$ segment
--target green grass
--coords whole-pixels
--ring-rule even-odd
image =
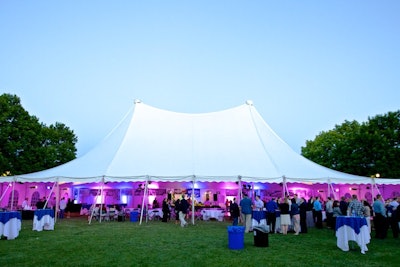
[[[332,230],[326,229],[319,230],[314,228],[310,229],[308,234],[296,236],[289,234],[285,236],[279,234],[269,235],[269,247],[255,247],[253,233],[245,234],[244,250],[229,250],[228,245],[228,238],[227,227],[230,222],[204,221],[196,221],[196,225],[190,225],[186,228],[182,228],[173,222],[165,223],[154,221],[140,225],[129,221],[121,222],[98,222],[94,221],[89,225],[85,219],[80,217],[61,220],[57,222],[54,231],[32,231],[32,221],[23,221],[19,236],[14,240],[0,240],[0,266],[107,266],[230,266],[352,266],[399,266],[400,251],[399,250],[400,240],[392,237],[390,231],[386,240],[380,240],[372,238],[368,246],[369,250],[365,255],[361,254],[358,247],[354,242],[352,251],[344,252],[336,247],[336,238]]]

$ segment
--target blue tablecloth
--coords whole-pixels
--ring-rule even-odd
[[[258,222],[259,224],[261,220],[266,220],[266,211],[253,211],[252,214],[252,218]]]
[[[35,210],[34,214],[33,225],[33,230],[39,231],[46,230],[54,230],[54,221],[55,223],[54,216],[54,210],[52,209],[38,209],[40,210]]]
[[[8,221],[14,218],[16,218],[20,220],[21,220],[21,216],[20,212],[19,212],[13,211],[15,212],[0,212],[0,223],[6,224]]]
[[[358,235],[360,232],[361,227],[366,226],[367,226],[367,222],[365,218],[366,217],[358,217],[342,216],[338,216],[336,219],[336,226],[335,230],[338,230],[338,228],[342,227],[345,225],[346,225],[352,228],[355,232]]]
[[[252,214],[252,227],[258,226],[261,225],[266,225],[267,221],[266,220],[266,211],[253,211]]]
[[[361,249],[361,253],[368,251],[367,245],[370,241],[370,234],[368,225],[365,217],[338,216],[336,219],[336,228],[337,246],[344,251],[349,251],[348,241],[355,241]]]
[[[20,212],[0,212],[0,237],[3,236],[7,237],[8,240],[15,239],[19,234],[20,229],[21,231],[21,216]]]
[[[39,209],[34,211],[34,216],[37,216],[37,219],[40,220],[41,220],[43,216],[48,215],[53,218],[54,218],[54,210],[52,209]]]

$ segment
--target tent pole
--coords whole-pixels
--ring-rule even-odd
[[[12,187],[11,186],[11,183],[7,183],[7,186],[2,195],[0,198],[0,204],[3,199],[5,195],[8,190],[8,188]]]
[[[94,202],[91,207],[90,209],[91,213],[88,224],[91,224],[92,218],[94,214],[97,201],[99,194],[100,192],[101,194],[101,189],[99,188],[95,197]],[[100,215],[100,210],[99,213]],[[101,219],[101,214],[100,217]]]
[[[146,176],[146,180],[144,192],[142,202],[141,212],[140,221],[140,225],[141,225],[143,220],[143,216],[145,205],[147,205],[146,199],[148,188],[148,184],[149,176]],[[148,222],[148,218],[147,213],[148,215],[147,208],[146,211],[146,223]]]
[[[377,194],[380,194],[381,196],[381,193],[375,181],[375,178],[372,178],[372,185],[371,189],[372,191],[372,195],[374,198],[373,189],[375,188],[377,192]],[[382,195],[382,199],[383,201],[383,197]]]
[[[192,199],[191,204],[192,202],[192,225],[196,224],[194,223],[195,213],[195,203],[194,199],[195,201],[194,193],[195,177],[193,174],[192,187]]]
[[[12,193],[11,191],[12,196],[11,201],[12,199],[10,209],[12,212],[13,208],[14,197],[15,185],[15,179],[13,179],[12,186]]]
[[[285,194],[286,192],[288,196],[289,195],[289,191],[287,185],[286,178],[287,177],[283,176],[283,185],[282,196],[283,200],[285,198]]]
[[[46,199],[46,200],[45,204],[43,208],[44,210],[47,206],[49,200],[53,191],[54,187],[57,182],[54,182],[54,183],[48,196]]]
[[[238,179],[238,184],[239,188],[238,189],[239,193],[238,191],[239,195],[239,203],[240,201],[243,197],[242,192],[243,194],[242,189],[241,177],[239,174]]]
[[[56,190],[55,194],[56,198],[54,211],[55,215],[54,213],[55,224],[57,221],[57,217],[59,216],[57,216],[59,208],[59,185],[58,180],[59,180],[57,177],[56,181],[53,186],[52,190],[53,190],[55,186],[57,190]]]
[[[101,189],[100,193],[101,191],[100,195],[101,193],[100,197],[101,201],[100,208],[100,216],[99,221],[101,224],[102,218],[102,210],[104,199],[103,193],[104,187],[104,175],[101,182],[101,188],[99,189]]]

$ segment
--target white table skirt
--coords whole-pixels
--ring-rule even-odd
[[[9,240],[15,239],[19,234],[20,229],[21,231],[21,220],[17,218],[12,218],[4,224],[0,222],[0,236],[2,235],[6,237]]]
[[[370,238],[369,229],[367,225],[362,226],[360,229],[360,233],[358,235],[354,230],[354,229],[347,225],[343,225],[343,226],[337,229],[336,233],[337,241],[337,245],[341,250],[345,251],[349,251],[349,246],[348,241],[355,241],[361,249],[361,253],[365,254],[366,251],[368,251],[367,245],[370,241]]]
[[[35,214],[33,222],[33,230],[37,231],[48,230],[54,230],[54,217],[52,217],[49,215],[45,215],[40,219],[42,220],[38,220],[38,218]]]
[[[219,221],[223,221],[224,217],[224,215],[225,211],[221,209],[203,209],[202,208],[201,213],[203,217],[203,220],[209,220],[210,218],[214,218],[218,220]]]

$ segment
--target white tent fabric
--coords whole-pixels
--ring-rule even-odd
[[[145,181],[198,181],[202,182],[221,181],[244,181],[277,183],[284,182],[340,183],[357,184],[372,183],[372,179],[343,173],[329,169],[312,162],[293,151],[267,124],[256,110],[251,101],[237,107],[217,112],[197,114],[178,113],[159,109],[135,100],[135,104],[120,123],[100,144],[83,156],[57,167],[39,172],[5,178],[11,181],[32,182],[47,182],[51,181],[70,182]],[[390,183],[400,183],[395,178]]]

